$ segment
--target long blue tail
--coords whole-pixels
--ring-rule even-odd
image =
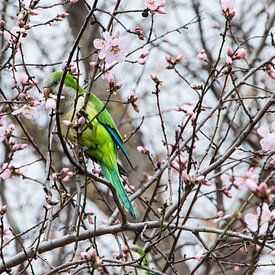
[[[118,194],[118,196],[124,207],[127,211],[129,211],[134,220],[136,220],[137,219],[135,211],[130,201],[123,185],[120,178],[118,171],[113,166],[111,172],[105,165],[101,163],[100,166],[104,175],[112,184],[116,190]]]

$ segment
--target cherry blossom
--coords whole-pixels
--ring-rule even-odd
[[[101,59],[105,59],[106,63],[111,63],[115,61],[120,62],[122,62],[126,57],[126,50],[128,46],[128,42],[124,39],[120,38],[120,34],[118,31],[113,34],[110,33],[106,31],[102,34],[103,39],[95,39],[94,42],[94,46],[95,48],[100,50],[99,54],[99,58]]]
[[[270,211],[267,203],[263,203],[262,208],[262,209],[259,207],[257,207],[257,214],[246,214],[244,219],[246,223],[248,228],[253,232],[255,232],[259,230],[259,235],[264,235],[266,232],[268,228],[268,224],[274,220],[275,216],[275,210]],[[258,227],[259,225],[259,229]]]
[[[166,0],[144,0],[144,3],[145,7],[152,11],[153,13],[157,12],[161,14],[167,14],[167,11],[163,8],[166,4]]]
[[[262,138],[260,141],[260,144],[263,150],[266,151],[274,151],[275,149],[275,121],[273,121],[273,122],[271,125],[271,130],[268,129],[268,127],[264,126],[259,127],[257,131],[258,133]],[[273,155],[272,158],[275,159],[275,155]]]

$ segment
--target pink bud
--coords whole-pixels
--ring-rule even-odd
[[[238,266],[234,266],[233,270],[236,272],[239,272],[240,271],[240,267]]]
[[[169,63],[173,60],[172,59],[171,55],[167,54],[165,56],[166,61]]]
[[[227,50],[227,54],[228,56],[232,56],[233,52],[233,51],[231,47],[230,46]]]
[[[197,58],[202,61],[206,61],[207,59],[207,57],[204,50],[201,51],[201,52],[197,54]]]
[[[143,58],[138,58],[137,63],[141,65],[144,65],[145,63],[145,59]]]
[[[164,8],[160,7],[156,10],[156,11],[161,14],[167,14],[167,12]]]
[[[12,137],[10,137],[8,141],[8,142],[10,145],[14,145],[15,143],[15,139]]]
[[[12,151],[19,151],[24,149],[29,146],[27,145],[29,144],[16,144],[12,146]]]
[[[3,205],[0,210],[0,214],[3,215],[7,212],[8,206],[7,205]]]
[[[148,56],[150,53],[148,50],[144,51],[140,56],[140,58],[144,58]]]
[[[89,66],[92,68],[96,67],[97,63],[98,62],[91,61],[90,63],[89,61]]]
[[[67,176],[68,176],[72,178],[74,175],[75,174],[71,171],[69,171],[68,173],[67,171]]]
[[[67,174],[70,170],[70,169],[66,167],[62,169],[61,172],[62,173]]]
[[[274,250],[270,253],[271,255],[271,256],[275,257],[275,250]]]
[[[267,186],[266,182],[264,182],[260,183],[260,185],[258,187],[259,192],[262,193],[266,193],[268,187]]]
[[[89,216],[88,219],[89,224],[94,224],[94,218],[91,216]]]
[[[228,65],[232,65],[232,58],[229,56],[227,56],[226,61],[227,66]]]
[[[63,182],[66,183],[71,181],[71,177],[69,176],[67,176],[63,178]]]
[[[78,124],[83,125],[85,125],[86,121],[85,117],[81,116],[78,120]]]
[[[70,0],[70,3],[74,4],[80,1],[78,0]]]
[[[0,27],[4,27],[5,25],[5,21],[4,20],[0,20]]]
[[[233,0],[221,0],[221,5],[223,10],[226,15],[228,15],[226,14],[230,15],[232,18],[235,14],[234,4]]]
[[[180,63],[184,58],[184,55],[183,54],[179,54],[178,56],[177,54],[175,61],[176,63]]]
[[[123,87],[124,83],[122,82],[120,82],[115,85],[115,86],[117,90],[121,89]]]
[[[157,76],[153,73],[150,74],[151,79],[155,82],[159,82],[159,80]]]
[[[14,124],[10,124],[8,127],[8,130],[11,131],[11,132],[15,130],[15,125]]]
[[[239,49],[234,53],[233,58],[234,59],[244,59],[246,57],[247,53],[245,49],[241,48]]]
[[[117,219],[113,224],[116,225],[121,224],[120,220]]]
[[[197,254],[194,258],[199,262],[205,257],[201,254]]]
[[[69,120],[62,120],[62,122],[65,126],[70,127],[74,124]]]
[[[92,258],[97,256],[97,253],[95,248],[91,247],[87,252],[87,256],[88,258]]]
[[[181,178],[181,180],[185,182],[186,181],[190,181],[190,175],[188,174],[184,171],[182,171]]]
[[[137,149],[140,153],[146,154],[149,153],[149,149],[146,147],[142,146],[138,146]]]

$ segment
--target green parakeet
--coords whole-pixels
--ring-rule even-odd
[[[93,93],[89,97],[88,103],[84,112],[80,114],[86,118],[86,124],[81,129],[79,138],[77,141],[77,132],[74,127],[68,127],[61,122],[62,134],[73,144],[80,144],[90,158],[99,164],[104,175],[111,183],[115,188],[119,198],[125,209],[129,211],[132,217],[136,219],[135,211],[128,197],[120,177],[122,173],[123,169],[117,162],[117,148],[119,147],[129,162],[131,164],[123,143],[122,138],[113,119],[101,100]],[[60,116],[61,121],[65,120],[69,120],[73,123],[77,123],[78,119],[77,115],[84,105],[85,90],[79,86],[77,82],[72,75],[67,74],[64,83],[61,95],[60,107],[61,117]],[[64,72],[55,72],[48,75],[43,84],[45,98],[55,97],[58,93],[60,82]]]

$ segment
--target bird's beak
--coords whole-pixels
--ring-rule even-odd
[[[52,90],[49,88],[43,88],[43,92],[45,100],[47,100]]]

